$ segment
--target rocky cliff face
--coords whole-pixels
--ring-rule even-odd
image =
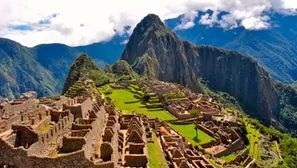
[[[150,78],[154,78],[159,79],[164,81],[175,82],[183,84],[188,86],[195,90],[199,90],[198,79],[192,68],[189,67],[198,65],[198,57],[194,57],[188,58],[185,52],[184,43],[173,33],[168,29],[167,29],[158,16],[151,14],[144,18],[137,26],[134,30],[126,47],[123,53],[121,58],[127,61],[133,68],[138,74],[145,75]],[[194,51],[196,55],[197,56],[197,52]],[[194,60],[188,60],[190,59],[196,59]]]
[[[279,110],[278,106],[279,102],[279,96],[277,91],[274,85],[274,81],[269,77],[268,73],[253,60],[251,58],[243,56],[236,52],[228,51],[207,46],[198,46],[197,49],[199,57],[198,75],[205,79],[209,82],[209,85],[212,89],[226,92],[235,97],[242,105],[248,112],[258,117],[270,125],[271,120],[274,119]]]
[[[273,81],[269,76],[255,61],[236,52],[228,51],[207,46],[197,46],[189,42],[180,40],[173,32],[166,28],[158,16],[151,14],[147,16],[136,26],[124,51],[121,58],[129,63],[137,73],[161,80],[166,81],[180,83],[199,92],[200,88],[198,79],[200,77],[209,82],[209,86],[213,89],[226,92],[235,97],[247,111],[265,121],[267,124],[271,124],[271,122],[279,111],[279,96]]]

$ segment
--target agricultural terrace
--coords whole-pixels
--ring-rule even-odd
[[[153,118],[157,117],[162,120],[175,120],[176,118],[171,114],[167,111],[163,109],[160,103],[155,103],[156,98],[154,98],[148,102],[143,104],[139,98],[145,94],[141,91],[136,88],[138,87],[129,87],[129,91],[128,89],[112,89],[107,85],[102,86],[104,87],[99,88],[99,91],[105,95],[107,97],[111,98],[112,102],[118,110],[122,110],[123,114],[132,114],[135,110],[135,113],[140,114],[144,114],[149,117]]]

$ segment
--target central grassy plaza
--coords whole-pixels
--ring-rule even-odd
[[[191,144],[195,145],[204,144],[209,142],[215,139],[207,134],[201,130],[198,129],[198,136],[196,137],[195,125],[194,124],[182,125],[169,124],[172,128],[184,136]]]
[[[162,120],[175,120],[176,118],[171,114],[167,111],[161,108],[147,108],[145,104],[142,104],[140,100],[134,97],[134,94],[128,90],[124,89],[112,89],[112,93],[105,96],[111,98],[115,106],[118,110],[122,110],[123,114],[131,114],[135,111],[138,114],[144,114],[149,117],[153,118],[157,117]]]

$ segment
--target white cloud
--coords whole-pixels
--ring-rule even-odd
[[[186,13],[185,13],[183,18],[182,19],[182,23],[175,27],[174,30],[181,30],[188,29],[194,26],[195,25],[194,20],[198,15],[198,12],[196,11],[191,11]]]
[[[131,30],[125,30],[126,25],[132,28],[148,13],[154,13],[160,16],[162,20],[176,17],[181,14],[186,14],[176,29],[185,29],[190,28],[195,25],[194,20],[197,15],[197,10],[205,11],[209,8],[215,12],[211,15],[206,15],[201,18],[200,23],[210,25],[217,24],[226,29],[234,28],[239,26],[243,26],[248,29],[261,29],[269,27],[269,17],[265,16],[264,12],[272,8],[278,11],[289,13],[295,12],[297,5],[297,0],[291,0],[206,0],[149,0],[110,0],[106,1],[92,0],[0,0],[0,31],[0,37],[6,37],[17,41],[27,46],[33,46],[42,43],[64,43],[70,45],[86,45],[94,42],[105,41],[109,39],[117,33],[122,35],[127,31],[131,34]],[[29,26],[34,30],[25,30],[13,29],[14,26],[23,26]],[[217,16],[221,10],[230,13],[219,20]],[[41,20],[45,24],[39,24]],[[56,13],[56,17],[52,16]]]

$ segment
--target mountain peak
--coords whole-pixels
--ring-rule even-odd
[[[155,47],[156,42],[161,42],[167,43],[167,39],[168,39],[172,42],[177,40],[175,35],[169,30],[157,15],[153,14],[149,14],[143,18],[140,23],[139,22],[133,31],[133,32],[131,36],[121,57],[121,59],[125,60],[130,64],[131,64],[136,61],[135,60],[144,55],[150,56],[145,58],[151,59],[154,54],[156,45]],[[140,61],[142,60],[137,60]]]
[[[88,55],[84,54],[83,54],[76,58],[76,59],[73,64],[72,64],[69,72],[65,83],[64,86],[62,94],[64,94],[69,88],[75,82],[81,77],[86,77],[87,75],[91,70],[100,71],[96,64],[93,61]]]
[[[139,29],[143,31],[144,32],[149,29],[151,28],[151,30],[158,31],[162,30],[162,29],[166,28],[164,24],[161,20],[158,15],[152,14],[148,14],[148,15],[144,17],[141,21],[136,27],[136,29]]]

